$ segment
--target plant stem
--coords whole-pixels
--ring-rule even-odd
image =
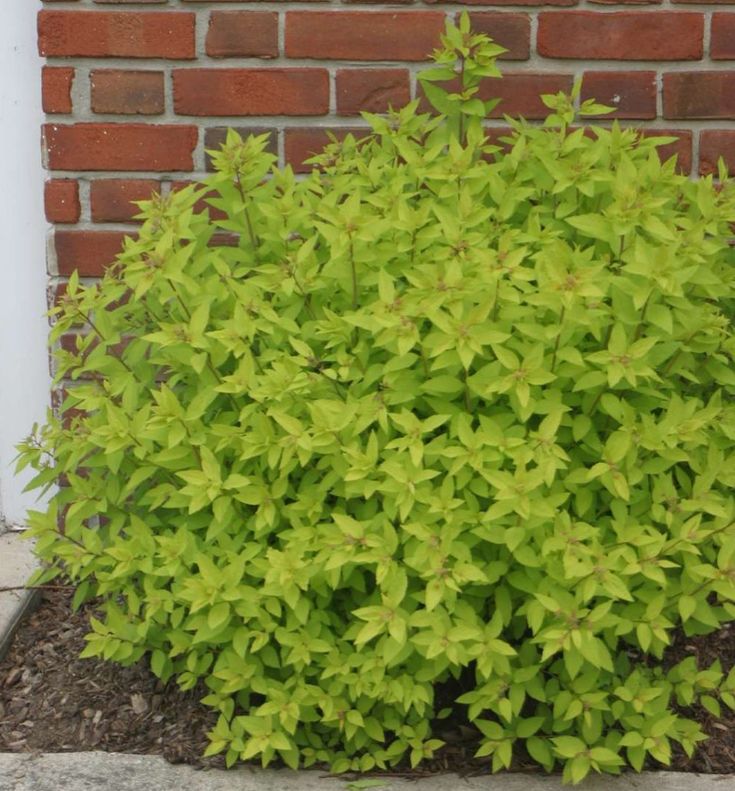
[[[675,362],[677,362],[682,353],[682,348],[680,347],[676,352],[676,353],[672,355],[662,371],[662,375],[664,376],[668,374],[673,366]]]
[[[653,293],[652,290],[647,296],[641,311],[641,317],[635,331],[633,338],[633,342],[637,341],[642,333],[646,317],[646,313]]]
[[[357,310],[359,302],[359,289],[357,277],[356,265],[354,255],[354,246],[351,231],[349,234],[349,259],[351,271],[352,283],[352,309]],[[358,329],[356,326],[351,334],[350,342],[353,350],[357,343],[358,337]]]
[[[349,256],[352,279],[352,307],[355,311],[358,307],[359,295],[359,291],[354,253],[354,248],[352,236],[350,233]]]
[[[565,316],[565,312],[566,306],[562,306],[559,321],[559,328],[554,347],[552,357],[550,368],[550,372],[554,373],[555,364],[558,351],[560,343],[561,334],[564,320]]]
[[[104,343],[108,343],[99,329],[89,316],[83,313],[81,310],[77,309],[76,312],[92,329]],[[112,355],[139,383],[143,384],[136,376],[134,372],[121,356]]]
[[[177,300],[188,320],[191,322],[192,314],[188,307],[182,298],[175,284],[170,278],[166,278],[166,282],[168,283],[175,295]],[[208,352],[206,352],[206,365],[218,383],[223,385],[223,381],[220,376],[218,371],[214,367]],[[226,394],[233,410],[237,413],[241,410],[231,394]]]
[[[604,388],[598,392],[589,409],[589,415],[592,415],[603,394],[608,391]]]
[[[175,283],[171,279],[167,277],[165,279],[169,286],[172,290],[176,298],[186,317],[190,321],[192,317],[191,312],[186,304],[183,300],[177,288]]]
[[[298,291],[304,300],[304,306],[311,319],[316,320],[316,316],[310,303],[310,297],[301,284],[296,274],[295,265],[291,270],[291,275]]]
[[[430,372],[428,362],[423,345],[423,344],[419,343],[420,356],[422,361],[425,378],[430,378]]]
[[[256,260],[257,260],[257,245],[258,247],[257,239],[254,232],[247,208],[244,208],[244,213],[248,232],[250,240]],[[244,206],[247,202],[243,186],[242,185],[239,172],[238,174],[237,172],[235,182]]]
[[[459,141],[461,145],[465,145],[464,117],[461,108],[459,109],[458,124],[459,122],[458,133]],[[464,82],[465,70],[465,60],[464,56],[460,56],[460,76],[461,90],[464,91],[465,86]]]
[[[418,229],[418,227],[415,227],[411,235],[411,244],[410,261],[411,265],[414,261],[415,256],[416,240]]]
[[[622,257],[625,250],[625,235],[623,234],[620,238],[620,243],[618,255],[618,266],[622,265]]]

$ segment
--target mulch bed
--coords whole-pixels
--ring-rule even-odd
[[[32,751],[55,752],[98,750],[144,754],[162,754],[168,761],[205,766],[223,765],[222,758],[201,759],[208,741],[206,735],[216,722],[217,713],[198,702],[205,693],[202,688],[183,693],[173,681],[163,685],[142,661],[128,668],[97,659],[79,659],[78,655],[86,643],[83,638],[88,631],[89,607],[71,613],[71,591],[44,591],[40,607],[22,624],[6,657],[0,664],[0,751],[21,752]]]
[[[71,591],[62,590],[44,591],[41,604],[19,629],[9,653],[0,664],[0,752],[55,752],[96,750],[161,755],[169,761],[204,768],[224,766],[223,757],[201,758],[208,741],[206,735],[216,722],[217,714],[198,702],[205,692],[202,687],[183,693],[172,680],[165,686],[152,674],[144,660],[128,668],[95,659],[79,659],[91,609],[90,605],[73,614],[70,609]],[[649,768],[720,774],[735,772],[735,714],[725,708],[718,719],[702,709],[685,713],[698,719],[710,737],[690,760],[677,749],[671,767],[662,767],[652,762]],[[430,765],[417,772],[395,772],[404,775],[422,776],[437,771],[457,771],[461,774],[487,773],[487,761],[473,759],[474,741],[470,729],[447,722],[437,723],[437,735],[450,742]],[[693,654],[703,668],[719,658],[726,672],[735,664],[735,634],[728,626],[710,636],[693,638],[678,636],[667,655],[667,665]],[[517,768],[522,771],[538,771],[538,767],[521,760]]]

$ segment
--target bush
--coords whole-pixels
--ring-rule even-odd
[[[105,616],[92,622],[85,653],[127,664],[148,656],[154,673],[188,688],[206,682],[205,703],[221,712],[207,753],[226,751],[227,762],[252,759],[365,771],[430,758],[443,745],[432,733],[438,687],[460,676],[464,690],[451,709],[478,728],[479,756],[491,756],[494,771],[507,766],[522,747],[547,770],[562,765],[566,780],[670,758],[672,740],[690,754],[704,733],[675,706],[735,704],[735,675],[684,663],[666,672],[660,660],[675,631],[703,635],[735,617],[735,504],[735,391],[733,318],[735,253],[728,243],[735,214],[734,185],[677,175],[674,160],[661,164],[656,148],[670,141],[619,128],[575,128],[575,96],[545,96],[551,114],[541,127],[514,120],[504,149],[488,143],[481,123],[493,103],[478,97],[481,79],[499,76],[494,60],[502,48],[469,31],[465,17],[459,29],[450,26],[422,84],[440,115],[421,114],[416,101],[386,117],[367,115],[372,135],[329,144],[302,181],[265,153],[266,137],[228,137],[206,182],[142,204],[144,225],[100,282],[83,287],[73,275],[55,316],[52,339],[75,338],[55,352],[58,382],[73,380],[61,411],[21,447],[20,460],[38,470],[33,486],[60,484],[46,512],[30,515],[45,581],[62,572],[78,583],[75,604],[97,595]],[[584,101],[579,116],[599,115],[610,109]]]

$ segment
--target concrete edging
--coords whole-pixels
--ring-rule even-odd
[[[119,791],[286,791],[358,791],[362,785],[341,778],[328,776],[318,771],[263,770],[244,768],[229,770],[196,770],[188,766],[168,764],[162,757],[113,753],[89,752],[88,753],[26,754],[0,753],[0,791],[105,791],[110,788]],[[508,773],[467,778],[446,774],[415,780],[387,777],[370,779],[375,783],[369,791],[560,791],[562,787],[560,777]],[[615,777],[598,775],[585,780],[581,787],[585,791],[735,791],[735,776],[707,775],[667,772],[637,774],[630,773]]]
[[[0,591],[0,661],[4,658],[20,623],[37,605],[40,599],[39,591],[21,589],[38,565],[34,555],[32,542],[24,539],[18,532],[9,531],[0,535],[0,588],[12,587],[20,589],[9,591]]]

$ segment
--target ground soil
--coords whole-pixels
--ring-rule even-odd
[[[70,607],[71,592],[63,589],[44,592],[40,606],[22,625],[6,658],[0,664],[0,751],[23,752],[54,752],[98,750],[163,755],[168,761],[205,768],[224,765],[221,757],[201,759],[209,730],[215,725],[216,714],[198,702],[205,692],[203,688],[184,693],[171,681],[165,686],[150,672],[144,660],[127,669],[98,659],[78,659],[87,630],[90,606],[72,614]],[[690,760],[678,750],[669,769],[718,774],[735,772],[735,713],[725,710],[719,719],[701,709],[685,712],[697,718],[710,737]],[[437,735],[449,742],[434,763],[415,775],[451,770],[466,774],[487,772],[487,762],[472,759],[476,737],[471,729],[449,721],[437,723]],[[718,658],[726,671],[735,664],[735,635],[728,627],[709,636],[694,638],[677,637],[667,656],[667,665],[693,654],[704,668]],[[538,771],[538,767],[521,759],[516,767],[522,771]]]
[[[201,689],[183,692],[173,683],[163,686],[142,661],[128,668],[96,659],[79,659],[78,655],[85,645],[84,636],[88,631],[89,607],[72,614],[70,605],[71,591],[44,591],[41,605],[20,627],[8,654],[0,664],[0,751],[33,751],[56,752],[98,750],[144,754],[161,754],[171,762],[216,765],[217,759],[200,759],[208,740],[206,734],[215,724],[218,715],[198,702],[205,692]]]

